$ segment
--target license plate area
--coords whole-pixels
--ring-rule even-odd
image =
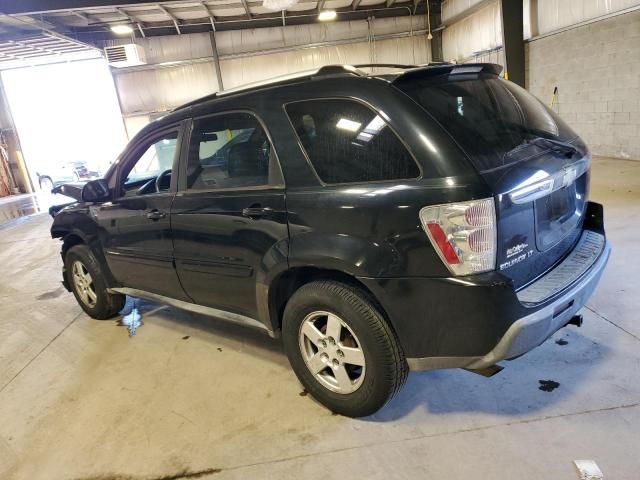
[[[567,186],[559,189],[542,198],[537,199],[534,204],[536,231],[536,246],[539,251],[545,251],[554,246],[579,226],[584,211],[585,201],[584,188],[585,178],[581,177]]]

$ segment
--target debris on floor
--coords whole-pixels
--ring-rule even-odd
[[[575,460],[574,463],[579,475],[579,480],[603,480],[603,475],[601,471],[595,461],[591,460]]]
[[[551,392],[560,386],[560,383],[557,382],[552,380],[539,380],[539,390],[547,392]]]

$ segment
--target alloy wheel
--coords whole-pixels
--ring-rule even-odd
[[[75,289],[82,302],[90,308],[96,307],[97,297],[92,277],[84,264],[81,261],[75,260],[72,265],[72,276]]]
[[[309,370],[322,385],[334,392],[342,394],[349,394],[354,392],[361,386],[364,379],[366,366],[364,353],[360,342],[349,326],[339,317],[332,313],[324,311],[315,311],[306,316],[299,329],[299,346],[306,365]]]

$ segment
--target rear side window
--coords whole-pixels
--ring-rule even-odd
[[[326,184],[365,182],[416,178],[420,176],[420,171],[416,163],[404,145],[382,118],[376,112],[356,101],[344,99],[326,99],[295,102],[288,104],[285,108],[303,147],[318,177]]]

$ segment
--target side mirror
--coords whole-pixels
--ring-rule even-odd
[[[92,202],[92,203],[108,201],[111,197],[107,182],[103,179],[97,179],[89,181],[85,184],[82,190],[82,201],[87,202]]]

